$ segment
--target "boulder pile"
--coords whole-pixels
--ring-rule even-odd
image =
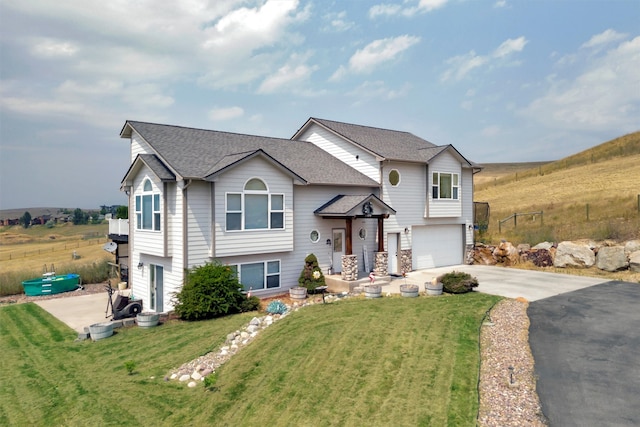
[[[531,262],[538,267],[583,268],[595,267],[602,270],[612,272],[626,270],[640,272],[640,240],[634,240],[623,242],[608,241],[598,242],[590,240],[581,240],[579,241],[564,241],[557,244],[548,242],[544,242],[532,247],[523,244],[516,247],[510,242],[504,240],[497,246],[480,244],[474,247],[468,257],[472,264],[494,265],[499,264],[509,266],[522,262]]]

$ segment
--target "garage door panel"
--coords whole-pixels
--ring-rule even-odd
[[[413,239],[412,255],[413,253],[413,269],[419,269],[430,268],[460,264],[463,262],[463,229],[462,225],[446,225],[420,226],[412,228]]]

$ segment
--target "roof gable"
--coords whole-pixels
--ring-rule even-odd
[[[388,216],[397,212],[372,193],[367,195],[338,195],[314,211],[314,214],[325,217],[347,217],[366,216]],[[363,209],[367,205],[371,210],[367,212]]]
[[[123,179],[121,185],[131,185],[133,178],[139,171],[144,164],[162,181],[175,181],[176,177],[174,173],[154,154],[140,154],[135,158]]]
[[[171,169],[184,178],[204,179],[238,162],[247,156],[259,150],[266,156],[289,171],[300,179],[300,183],[330,185],[378,186],[376,182],[352,168],[310,143],[302,141],[232,133],[142,122],[128,121],[121,132],[121,138],[129,138],[134,130],[140,135],[166,164]]]

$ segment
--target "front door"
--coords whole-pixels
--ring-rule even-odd
[[[398,260],[399,246],[398,242],[399,238],[399,233],[390,233],[387,235],[388,259],[388,274],[399,274],[398,267],[399,265]]]
[[[163,267],[158,265],[150,264],[150,310],[157,312],[163,312]]]
[[[341,273],[342,257],[345,253],[345,229],[334,229],[332,232],[332,261],[333,265],[334,273]]]

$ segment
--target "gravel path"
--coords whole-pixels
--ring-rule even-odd
[[[481,364],[479,390],[480,394],[480,408],[478,418],[478,425],[488,427],[527,426],[543,426],[547,425],[542,412],[536,389],[533,357],[528,343],[529,319],[526,312],[528,303],[522,300],[505,299],[498,302],[490,312],[490,321],[486,321],[481,330]]]

